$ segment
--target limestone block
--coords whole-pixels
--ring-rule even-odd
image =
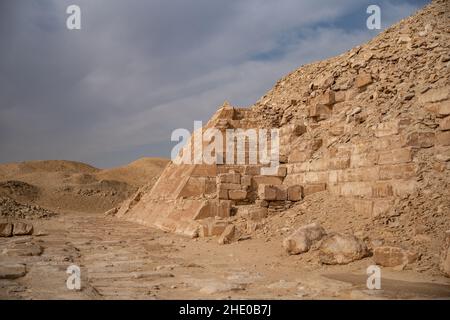
[[[412,263],[418,258],[418,254],[416,252],[404,249],[399,247],[385,246],[381,246],[375,248],[373,252],[373,259],[376,264],[386,267],[393,267],[405,265]]]
[[[15,224],[14,222],[13,233],[14,236],[29,235],[33,233],[33,225],[21,222],[16,222]]]
[[[415,164],[413,163],[405,163],[407,164],[386,165],[380,166],[380,180],[403,179],[408,179],[416,176],[416,171],[417,169]]]
[[[355,79],[355,84],[357,88],[363,88],[372,83],[373,82],[372,77],[370,74],[363,72],[361,72]]]
[[[444,87],[431,89],[427,91],[419,97],[419,102],[423,104],[430,103],[440,102],[441,101],[450,99],[450,86]]]
[[[317,100],[317,104],[322,105],[330,106],[334,104],[336,102],[335,97],[335,92],[331,90],[328,90],[322,94],[318,96]]]
[[[303,193],[305,197],[314,193],[325,191],[327,188],[327,187],[326,183],[319,183],[315,184],[309,184],[303,185]]]
[[[246,199],[247,195],[247,191],[241,190],[229,190],[229,199],[232,200],[242,200]]]
[[[397,149],[385,151],[380,152],[378,158],[378,164],[384,165],[385,164],[395,164],[411,162],[413,158],[413,155],[412,148],[400,148],[402,149]]]
[[[436,137],[437,145],[442,146],[450,146],[450,131],[444,131],[442,132],[438,132],[436,135]]]
[[[406,141],[405,146],[408,146],[418,148],[427,148],[432,147],[435,143],[435,136],[434,132],[415,132],[408,134],[406,137]]]
[[[303,190],[302,186],[298,185],[292,185],[294,186],[289,186],[287,190],[287,199],[290,201],[299,201],[302,199],[303,195]]]
[[[13,230],[13,225],[10,223],[0,223],[0,237],[8,237],[12,236]]]
[[[439,127],[440,130],[445,131],[450,130],[450,116],[447,117],[441,120]]]
[[[375,182],[373,185],[372,191],[372,195],[375,199],[376,198],[390,197],[394,195],[392,184],[387,182]]]
[[[236,229],[234,225],[228,225],[219,238],[218,241],[219,244],[227,244],[231,243],[234,239],[236,234]]]
[[[253,186],[255,190],[257,189],[259,185],[264,184],[277,185],[281,185],[283,181],[283,179],[282,177],[274,176],[258,175],[260,176],[253,176],[252,188]]]

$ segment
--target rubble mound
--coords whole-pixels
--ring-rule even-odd
[[[49,218],[57,215],[57,214],[49,210],[43,208],[37,205],[31,205],[20,203],[10,198],[0,196],[0,218],[5,219],[36,219]]]

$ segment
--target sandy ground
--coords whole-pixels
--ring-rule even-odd
[[[71,211],[48,219],[34,220],[35,235],[0,239],[0,264],[26,264],[27,275],[14,279],[0,279],[0,299],[7,299],[413,299],[417,298],[434,299],[450,299],[450,279],[418,273],[412,270],[397,271],[389,268],[382,268],[382,290],[368,290],[366,286],[366,268],[373,263],[369,258],[344,266],[321,266],[309,255],[287,256],[281,248],[281,238],[272,237],[268,240],[262,239],[250,239],[223,246],[217,244],[217,238],[189,239],[96,213],[82,213]],[[65,272],[71,264],[81,267],[81,291],[69,290],[65,284],[69,275]]]

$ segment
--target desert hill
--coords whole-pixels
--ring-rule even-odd
[[[36,204],[55,211],[62,210],[71,210],[89,212],[103,212],[115,206],[135,192],[138,188],[144,185],[152,185],[166,164],[168,160],[157,158],[142,158],[122,167],[107,169],[99,169],[84,163],[62,160],[31,161],[16,163],[0,164],[0,196],[9,197],[21,203],[28,204]]]

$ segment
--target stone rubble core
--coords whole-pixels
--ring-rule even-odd
[[[271,176],[261,174],[262,165],[197,164],[193,165],[169,163],[150,193],[140,191],[118,209],[117,216],[164,230],[193,237],[223,235],[228,243],[232,237],[239,237],[239,231],[228,227],[235,213],[265,219],[274,212],[285,210],[304,198],[318,192],[326,192],[350,201],[356,214],[373,220],[396,217],[409,205],[421,206],[432,201],[440,201],[439,217],[445,214],[449,217],[450,147],[450,2],[437,0],[412,16],[389,28],[369,42],[331,59],[306,65],[279,80],[273,88],[250,108],[235,108],[226,103],[217,111],[203,129],[215,128],[223,132],[228,129],[279,129],[279,169]],[[246,162],[258,151],[246,144],[245,148],[235,149],[235,156],[243,152]],[[397,250],[377,252],[381,254],[396,255]],[[180,153],[192,151],[186,148]],[[443,233],[436,237],[444,238]],[[448,228],[448,222],[442,228]]]

